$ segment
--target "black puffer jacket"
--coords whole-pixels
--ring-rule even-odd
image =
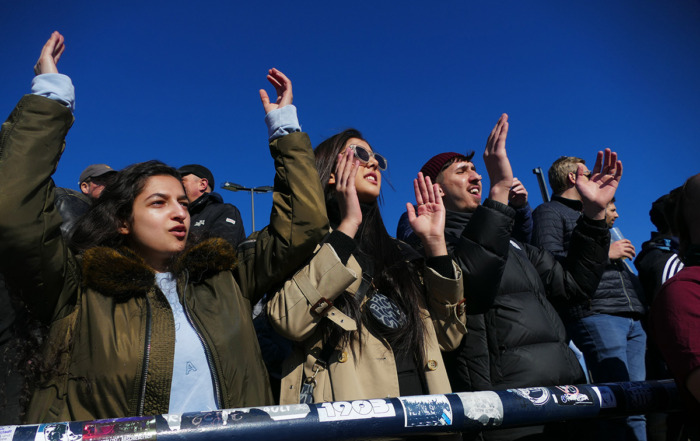
[[[582,218],[572,236],[572,250],[562,265],[546,251],[510,239],[514,213],[512,209],[504,205],[487,199],[469,219],[463,213],[461,219],[449,215],[446,230],[448,244],[464,273],[468,332],[458,350],[446,354],[445,360],[453,389],[457,391],[487,390],[575,383],[584,381],[583,373],[575,356],[568,347],[564,327],[553,305],[586,300],[598,285],[609,246],[609,233],[603,221],[593,221]],[[460,228],[464,228],[459,236],[454,235]]]
[[[244,227],[239,210],[233,205],[223,202],[223,198],[217,193],[213,192],[203,194],[190,205],[189,210],[191,218],[191,233],[198,236],[203,239],[206,238],[219,237],[225,239],[235,248],[246,238]]]
[[[574,320],[599,313],[617,315],[623,315],[640,318],[645,309],[642,302],[643,294],[639,280],[626,266],[621,260],[609,261],[606,249],[606,265],[598,287],[592,295],[590,303],[561,308],[560,312],[564,321]],[[563,262],[570,250],[574,249],[572,242],[576,223],[581,216],[582,202],[555,196],[551,201],[538,206],[533,213],[535,225],[533,237],[533,245],[544,248],[553,254],[559,261]]]

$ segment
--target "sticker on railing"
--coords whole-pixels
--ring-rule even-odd
[[[536,406],[541,406],[545,404],[550,400],[551,394],[547,388],[543,387],[529,387],[531,388],[508,389],[507,391],[523,398],[529,401]]]
[[[617,407],[616,399],[614,394],[610,388],[605,386],[592,386],[591,388],[595,392],[599,399],[601,408],[610,408]]]
[[[0,441],[12,441],[16,426],[0,426]]]
[[[554,401],[558,404],[567,405],[593,405],[594,403],[591,397],[587,394],[580,391],[577,386],[569,385],[555,387],[564,393],[562,394],[554,394],[553,397]]]
[[[406,397],[398,397],[404,409],[405,418],[404,422],[406,427],[431,426],[439,426],[452,425],[453,417],[452,409],[448,399],[445,395],[430,395],[426,396]]]
[[[503,404],[498,394],[492,391],[482,391],[480,392],[472,392],[468,393],[462,392],[456,394],[461,400],[464,409],[465,417],[473,421],[479,422],[483,426],[497,426],[501,425],[504,415]]]
[[[150,440],[155,440],[157,434],[155,417],[129,417],[117,419],[101,420],[86,423],[83,427],[83,431],[82,435],[83,441],[95,440],[104,441],[127,441]]]
[[[35,441],[80,441],[82,438],[82,425],[79,423],[50,423],[46,424],[41,424],[36,432]]]
[[[391,417],[396,415],[394,407],[390,401],[382,399],[371,399],[369,400],[358,400],[350,402],[339,401],[322,403],[317,409],[319,417],[319,421],[323,422],[332,421],[362,419],[374,418]]]
[[[29,426],[17,426],[14,432],[12,440],[15,441],[34,441],[37,431],[39,427],[38,425],[31,425]]]

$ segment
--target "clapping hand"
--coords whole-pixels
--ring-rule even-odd
[[[598,220],[605,219],[605,208],[614,196],[622,176],[622,163],[617,158],[617,152],[612,152],[609,148],[604,151],[599,151],[596,160],[595,165],[589,177],[586,177],[584,164],[578,164],[576,184],[577,189],[582,198],[584,214],[589,218]]]
[[[528,193],[526,189],[522,183],[518,178],[514,177],[512,185],[509,192],[509,205],[517,209],[524,207],[527,203],[528,199]]]
[[[331,177],[328,185],[335,185],[335,195],[338,201],[341,217],[341,222],[337,229],[352,238],[355,236],[362,221],[362,213],[355,185],[355,181],[359,166],[359,161],[355,159],[353,151],[347,148],[339,154],[336,163],[335,172]]]
[[[58,73],[57,64],[61,56],[65,49],[64,38],[58,31],[54,31],[43,47],[39,58],[34,67],[35,75],[50,73]]]
[[[513,185],[513,174],[506,150],[506,142],[509,126],[508,119],[508,115],[503,113],[488,138],[483,157],[491,185],[489,198],[504,204],[508,203],[509,194],[510,190]]]
[[[285,76],[282,72],[275,68],[273,68],[268,71],[267,79],[274,87],[277,94],[277,100],[272,104],[267,93],[264,89],[259,90],[260,97],[266,114],[273,110],[292,104],[293,95],[292,92],[292,83],[290,79]]]
[[[443,203],[438,184],[432,184],[430,177],[424,177],[422,173],[418,173],[417,179],[414,179],[414,189],[417,205],[417,209],[410,203],[406,204],[409,223],[417,236],[421,239],[428,257],[447,255],[447,251],[444,233],[446,212]]]

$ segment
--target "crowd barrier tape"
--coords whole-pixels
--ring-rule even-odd
[[[681,405],[675,384],[671,380],[657,381],[535,387],[504,390],[334,402],[260,407],[166,415],[18,426],[0,426],[0,441],[127,441],[148,440],[179,441],[259,440],[333,440],[479,431],[535,425],[551,422],[611,417],[662,411],[678,411]]]

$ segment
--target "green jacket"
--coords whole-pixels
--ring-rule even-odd
[[[154,272],[129,250],[97,247],[75,257],[60,235],[61,218],[54,206],[54,185],[51,178],[64,147],[64,139],[74,119],[68,109],[61,104],[39,96],[27,95],[20,101],[0,131],[0,211],[6,215],[0,216],[0,268],[12,289],[18,291],[41,319],[51,324],[44,359],[57,362],[48,379],[35,390],[25,420],[29,423],[107,418],[168,413],[175,334],[172,312],[166,299],[155,283]],[[181,302],[203,342],[213,375],[218,404],[223,409],[271,404],[272,398],[251,318],[251,304],[291,275],[311,254],[326,232],[328,227],[323,198],[308,137],[302,133],[293,133],[270,143],[276,171],[270,226],[250,237],[237,253],[224,241],[215,238],[188,249],[179,258],[175,270]]]

